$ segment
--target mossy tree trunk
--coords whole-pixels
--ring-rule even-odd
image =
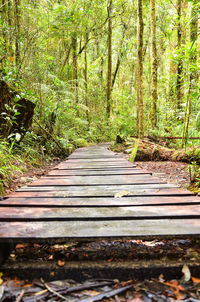
[[[151,119],[152,129],[155,129],[157,125],[157,101],[158,97],[157,90],[157,73],[158,63],[157,56],[156,37],[156,9],[155,0],[150,0],[150,5],[151,25],[151,69],[152,77],[151,75],[152,80],[151,85]]]
[[[85,66],[84,70],[85,90],[85,104],[87,108],[86,115],[88,123],[88,127],[89,127],[90,121],[89,112],[88,95],[88,68],[87,51],[88,37],[88,33],[86,33],[85,38],[85,44],[86,46],[84,52],[84,56]]]
[[[177,109],[181,109],[182,100],[183,94],[182,90],[183,88],[183,61],[180,53],[182,44],[182,28],[181,24],[182,8],[182,0],[177,0],[177,45],[178,55],[177,70],[176,87],[177,105]]]
[[[107,117],[109,120],[111,113],[111,97],[112,79],[112,0],[110,0],[110,1],[109,5],[107,9],[108,9],[108,58],[107,77],[107,96],[106,113]]]
[[[75,102],[78,103],[78,70],[77,53],[77,34],[74,32],[72,36],[72,93],[73,93],[75,98]]]
[[[137,10],[138,15],[138,19],[137,40],[137,133],[139,138],[143,138],[144,134],[143,117],[143,26],[144,28],[143,19],[143,2],[142,0],[138,0],[137,2],[138,6],[138,12]]]
[[[15,59],[16,69],[17,69],[20,63],[20,0],[14,0],[14,13],[15,31]]]
[[[192,5],[191,12],[190,34],[191,49],[190,56],[190,70],[189,83],[189,87],[187,95],[186,108],[185,110],[184,123],[183,133],[182,148],[184,144],[186,148],[188,133],[191,114],[192,100],[193,94],[195,91],[196,83],[197,85],[198,75],[196,66],[197,58],[197,49],[195,45],[196,40],[197,42],[198,34],[198,11],[197,4],[198,6],[198,1],[194,1]]]

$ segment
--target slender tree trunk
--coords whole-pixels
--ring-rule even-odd
[[[101,57],[100,66],[100,75],[101,85],[103,86],[104,71],[103,64],[104,66],[104,59],[105,58]]]
[[[4,52],[6,56],[7,52],[7,38],[6,27],[7,27],[6,24],[7,26],[6,22],[7,24],[6,19],[6,11],[7,3],[6,3],[7,1],[6,0],[2,0],[1,16],[2,18],[2,34],[3,38]]]
[[[138,19],[137,40],[137,133],[139,138],[143,138],[144,134],[143,119],[143,26],[144,28],[143,21],[143,8],[142,10],[143,1],[141,0],[137,0],[138,8]]]
[[[88,123],[88,127],[89,129],[90,121],[89,113],[88,98],[88,69],[87,52],[87,47],[86,45],[84,52],[84,56],[85,66],[84,72],[85,88],[85,104],[87,108],[86,115]],[[87,45],[88,43],[88,33],[86,33],[85,38],[85,44]]]
[[[72,74],[72,91],[75,95],[75,100],[77,104],[78,102],[78,71],[77,54],[77,36],[75,32],[72,37],[72,63],[73,67]]]
[[[60,70],[60,74],[62,74],[63,71],[65,66],[67,63],[69,59],[72,46],[71,44],[70,46],[66,52],[66,56],[65,57],[62,65]]]
[[[183,92],[182,94],[183,80],[183,63],[180,53],[182,42],[182,28],[181,24],[182,8],[182,0],[177,0],[177,48],[179,57],[177,65],[177,74],[176,85],[177,103],[177,108],[180,109],[181,109],[182,100]]]
[[[110,0],[110,3],[108,9],[108,61],[107,78],[107,105],[106,110],[107,118],[110,118],[111,112],[111,94],[112,76],[112,15],[111,17],[112,11],[112,0]]]
[[[8,18],[9,34],[9,45],[11,52],[12,52],[11,48],[12,50],[12,5],[11,1],[8,1],[7,6],[8,4],[7,18]]]
[[[150,0],[150,6],[151,14],[150,12],[151,18],[151,69],[152,77],[151,75],[152,80],[151,85],[151,107],[152,105],[151,119],[152,129],[155,129],[157,125],[157,101],[158,97],[157,92],[157,65],[158,67],[156,40],[156,15],[155,0]]]
[[[15,17],[14,15],[15,25],[15,59],[16,67],[18,67],[20,62],[20,45],[19,41],[20,37],[20,0],[14,0],[14,9]]]
[[[190,57],[190,70],[189,83],[189,87],[187,97],[186,107],[185,112],[184,123],[183,134],[182,147],[187,145],[187,140],[189,128],[190,118],[191,116],[192,100],[198,78],[197,69],[195,68],[197,60],[197,50],[195,46],[194,46],[198,36],[198,9],[197,7],[198,1],[194,1],[192,6],[191,13],[190,34],[190,39],[192,50],[191,48]]]
[[[122,49],[125,36],[126,31],[126,27],[124,24],[122,36],[120,43],[119,51],[117,59],[117,61],[113,77],[112,81],[111,90],[112,92],[115,83],[118,71],[121,63],[121,59],[123,54]]]

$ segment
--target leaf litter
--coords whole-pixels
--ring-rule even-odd
[[[79,283],[72,280],[61,280],[49,282],[45,282],[43,279],[39,280],[35,280],[31,283],[24,280],[18,280],[17,278],[9,279],[4,278],[4,282],[0,287],[0,301],[5,302],[9,302],[14,301],[19,302],[56,301],[88,302],[102,301],[107,302],[122,302],[126,301],[131,302],[150,301],[164,301],[168,302],[175,301],[182,301],[193,302],[200,301],[200,279],[192,276],[189,281],[177,280],[171,280],[167,281],[163,280],[163,276],[159,276],[161,278],[141,281],[131,280],[123,282],[116,280],[105,280],[99,279],[89,280]]]
[[[183,262],[194,259],[194,262],[200,259],[200,248],[198,240],[182,239],[173,239],[171,240],[156,240],[152,241],[136,240],[102,240],[78,243],[43,244],[29,243],[22,244],[18,243],[12,253],[15,257],[10,257],[8,263],[22,262],[30,259],[45,262],[53,261],[60,267],[64,266],[67,261],[94,260],[106,260],[107,262],[118,261],[145,259],[147,261],[153,258],[167,262],[172,259],[176,261],[181,260],[183,263],[182,271],[183,277],[179,280],[166,280],[162,274],[158,279],[153,279],[141,281],[131,280],[123,282],[116,280],[88,280],[82,283],[71,280],[60,280],[49,282],[41,279],[30,282],[25,280],[6,278],[6,275],[1,277],[2,281],[0,288],[0,301],[4,302],[17,301],[17,302],[54,301],[91,302],[95,301],[114,302],[122,302],[126,301],[131,302],[150,301],[182,301],[193,302],[200,301],[200,276],[196,275],[192,277],[189,267]]]

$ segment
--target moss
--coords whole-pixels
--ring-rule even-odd
[[[135,140],[135,143],[131,153],[129,161],[131,162],[135,162],[133,161],[135,160],[138,149],[138,140]]]
[[[160,155],[158,147],[155,145],[152,151],[152,160],[156,160],[160,159]]]
[[[181,152],[178,150],[176,152],[175,150],[173,154],[172,155],[172,160],[175,161],[177,160],[180,155]]]

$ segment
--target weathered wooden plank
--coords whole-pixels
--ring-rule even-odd
[[[174,205],[182,204],[180,205],[189,204],[200,204],[200,198],[195,196],[178,196],[174,195],[170,196],[142,196],[114,198],[104,197],[94,197],[80,198],[72,197],[74,198],[64,197],[53,197],[53,194],[42,198],[43,193],[39,194],[32,192],[25,193],[25,195],[30,195],[27,197],[23,197],[23,194],[20,192],[12,195],[14,196],[4,200],[0,202],[0,207],[7,206],[34,206],[43,207],[41,206],[50,207],[103,207],[136,206],[150,206],[154,205],[156,206],[169,205],[176,204]],[[37,196],[31,196],[35,194]]]
[[[154,238],[159,237],[192,236],[199,235],[200,225],[200,219],[151,219],[147,220],[133,220],[95,221],[67,221],[35,222],[0,222],[0,241],[13,240],[13,241],[24,240],[44,240],[53,238],[56,239],[75,239],[106,238],[118,238],[122,237],[131,238]]]
[[[61,169],[78,168],[94,168],[92,169],[101,168],[109,168],[107,167],[113,168],[132,167],[136,167],[136,165],[131,163],[127,161],[106,162],[102,161],[103,162],[80,162],[78,163],[73,161],[69,162],[63,162],[56,166],[55,168]]]
[[[172,219],[179,219],[200,218],[200,205],[185,205],[184,207],[181,205],[173,205],[171,206],[167,206],[157,207],[153,206],[131,207],[93,207],[89,209],[87,208],[62,208],[36,207],[32,208],[24,207],[6,207],[0,208],[0,221],[18,221],[16,220],[25,221],[35,220],[40,221],[65,221],[69,220],[73,221],[84,220],[90,221],[103,220],[108,220],[125,219],[123,220],[132,219],[164,219],[168,218]]]
[[[90,167],[86,168],[74,167],[69,168],[64,167],[59,168],[56,166],[53,168],[58,170],[75,171],[108,171],[112,170],[113,171],[123,169],[127,171],[131,170],[136,168],[136,165],[132,165],[134,166],[119,167],[115,166],[108,167],[110,166],[96,167]]]
[[[41,191],[33,190],[25,191],[25,188],[22,188],[15,192],[6,195],[6,198],[19,198],[26,197],[31,198],[35,197],[37,198],[42,197],[40,198],[48,197],[46,198],[53,197],[70,197],[69,193],[70,194],[74,195],[73,196],[77,195],[77,191],[70,191],[74,189],[73,188],[69,189],[69,187],[68,186],[69,191],[58,190],[60,191],[52,190],[46,190]],[[153,196],[187,196],[194,196],[193,192],[175,187],[176,188],[159,188],[161,189],[155,188],[147,189],[143,188],[142,190],[140,189],[128,191],[126,192],[130,192],[131,196],[137,197],[138,196],[142,196],[146,197]],[[118,191],[109,191],[109,190],[102,187],[99,188],[104,189],[96,192],[96,195],[92,197],[90,198],[98,198],[96,196],[103,196],[103,198],[108,197],[108,193],[110,197],[114,197],[115,193],[120,193],[123,189],[120,185],[121,191],[118,187]],[[83,191],[82,192],[82,197],[85,198],[89,198],[87,197],[92,195],[87,193],[91,193],[95,190],[87,192]],[[124,197],[126,198],[126,199],[131,197],[128,196]],[[90,189],[92,188],[91,186]],[[76,197],[71,197],[74,198]]]
[[[102,157],[96,157],[90,156],[92,157],[84,158],[83,157],[79,158],[80,157],[72,158],[68,157],[68,159],[62,162],[65,163],[71,163],[75,164],[82,163],[114,163],[114,164],[119,162],[120,163],[130,163],[127,160],[121,157],[111,157],[107,158],[106,156],[105,159],[102,155]]]
[[[40,192],[56,191],[60,194],[64,194],[67,196],[109,196],[114,197],[116,193],[122,193],[120,192],[125,191],[130,195],[139,195],[143,194],[145,195],[149,195],[151,189],[155,194],[155,191],[159,192],[163,189],[178,188],[176,185],[168,184],[142,184],[138,185],[111,185],[99,186],[93,185],[95,186],[36,186],[22,187],[16,191],[19,192],[37,192],[42,193]]]
[[[144,169],[122,169],[104,170],[106,171],[98,170],[88,170],[84,169],[80,170],[68,170],[54,169],[49,172],[47,176],[52,176],[52,175],[56,176],[60,176],[64,175],[65,176],[81,176],[79,175],[86,176],[94,176],[103,175],[101,176],[107,175],[111,175],[109,176],[116,175],[151,175],[153,174],[149,171]]]
[[[59,178],[53,177],[55,178],[41,178],[30,183],[29,186],[68,186],[86,185],[88,186],[95,185],[99,186],[106,185],[117,185],[130,184],[128,185],[135,184],[163,184],[167,182],[165,181],[155,177],[149,176],[141,176],[143,177],[132,175],[124,175],[119,177],[115,175],[111,177],[109,176],[104,176],[103,178],[100,176],[75,176]]]

